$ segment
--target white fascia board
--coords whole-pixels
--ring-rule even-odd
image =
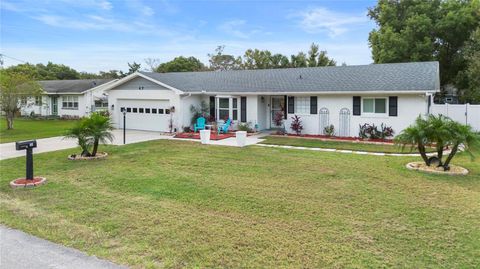
[[[247,92],[191,92],[192,95],[219,95],[225,96],[230,95],[330,95],[334,94],[339,95],[350,95],[373,94],[389,95],[396,94],[419,94],[434,93],[438,91],[434,90],[423,90],[413,91],[408,90],[404,91],[322,91],[314,92],[316,91],[306,92]]]
[[[123,78],[110,85],[109,85],[103,90],[105,91],[109,91],[120,85],[121,85],[137,77],[141,77],[157,84],[173,91],[177,94],[183,94],[184,92],[171,86],[154,79],[141,73],[137,72],[134,73]]]

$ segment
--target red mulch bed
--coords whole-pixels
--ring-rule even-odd
[[[294,137],[312,138],[316,138],[332,140],[354,141],[376,142],[386,143],[390,143],[394,144],[393,139],[363,139],[359,137],[339,137],[335,136],[317,135],[313,135],[307,134],[301,135],[291,134],[287,134],[287,136]]]
[[[23,184],[34,183],[34,184],[38,183],[44,179],[41,177],[34,177],[33,180],[29,180],[24,178],[17,179],[13,182],[16,184]]]
[[[235,137],[235,132],[229,132],[225,134],[217,134],[216,132],[212,132],[210,135],[210,139],[213,140],[220,140],[232,137]],[[179,138],[196,139],[200,139],[200,134],[198,133],[180,133],[176,135],[175,134],[174,138]]]

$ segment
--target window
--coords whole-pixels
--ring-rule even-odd
[[[222,120],[229,118],[229,98],[219,98],[219,119],[224,119]]]
[[[62,108],[65,109],[78,109],[78,96],[63,96],[62,99]]]
[[[152,114],[157,114],[157,109],[156,108],[152,108],[152,110],[151,108]]]
[[[108,101],[97,100],[93,102],[95,103],[95,108],[108,108]]]
[[[386,98],[363,98],[363,113],[367,113],[384,114],[386,113]]]
[[[139,113],[144,113],[144,108],[139,108]]]
[[[125,111],[126,113],[125,107],[121,107],[120,110],[122,112],[124,112]]]
[[[158,109],[158,113],[160,114],[164,114],[164,109]]]
[[[137,113],[137,108],[133,108],[132,111],[133,109],[133,113]]]
[[[237,98],[233,98],[232,101],[233,105],[232,106],[232,120],[237,120],[238,114],[238,103]]]
[[[150,113],[150,108],[145,108],[145,113]]]
[[[35,105],[37,106],[41,106],[42,104],[42,97],[40,96],[36,96],[35,99]]]
[[[310,114],[310,97],[296,97],[295,100],[295,113],[300,114]]]
[[[170,114],[170,109],[165,109],[165,114]]]
[[[126,108],[126,112],[129,113],[131,112],[131,108]]]
[[[23,96],[21,98],[21,105],[26,105],[27,103],[27,97]]]

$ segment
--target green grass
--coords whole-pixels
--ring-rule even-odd
[[[284,145],[301,147],[322,148],[345,150],[350,150],[372,152],[395,153],[412,153],[410,147],[405,147],[403,150],[401,146],[388,144],[373,144],[361,143],[349,141],[325,141],[318,139],[295,137],[267,136],[265,141],[261,144]],[[432,149],[427,149],[427,151],[432,152],[434,151],[433,147]]]
[[[239,148],[201,145],[193,142],[160,140],[117,147],[111,146],[101,149],[110,152],[108,159],[93,161],[70,161],[65,158],[74,149],[35,155],[36,175],[47,176],[48,184],[34,190],[12,189],[8,186],[9,181],[24,174],[24,157],[0,161],[0,223],[134,268],[286,268],[378,268],[383,267],[406,268],[473,268],[478,266],[480,243],[480,162],[461,154],[452,163],[469,168],[471,175],[460,177],[425,174],[405,169],[405,163],[420,159],[415,157],[383,157],[257,147]]]
[[[2,117],[0,120],[0,143],[5,143],[23,140],[35,139],[59,136],[63,135],[67,129],[72,127],[75,124],[76,120],[71,120],[49,119],[50,120],[38,119],[15,118],[14,123],[14,130],[8,130],[7,128],[6,119]]]

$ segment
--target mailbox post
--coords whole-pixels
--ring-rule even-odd
[[[36,140],[31,140],[27,141],[22,141],[16,142],[16,150],[26,150],[26,179],[29,180],[33,180],[33,148],[37,148],[37,144]]]

